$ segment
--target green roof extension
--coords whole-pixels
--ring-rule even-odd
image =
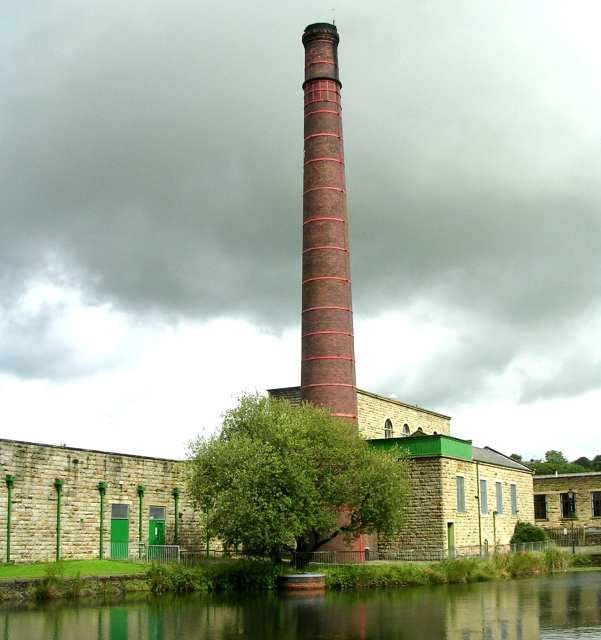
[[[431,457],[443,457],[473,461],[472,441],[462,440],[454,437],[442,435],[424,435],[422,436],[415,436],[391,438],[372,439],[368,440],[369,445],[379,449],[390,450],[397,448],[403,449],[408,452],[410,458]]]

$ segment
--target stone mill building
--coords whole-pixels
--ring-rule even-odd
[[[451,418],[441,413],[356,388],[352,296],[340,81],[338,61],[339,34],[334,24],[318,23],[307,26],[301,39],[305,48],[303,189],[302,230],[302,355],[300,386],[269,390],[270,395],[296,403],[305,401],[326,407],[338,418],[350,421],[374,447],[406,450],[410,457],[411,500],[405,529],[394,539],[358,538],[351,547],[368,554],[372,551],[393,551],[413,559],[508,543],[517,520],[533,521],[533,478],[529,469],[490,447],[481,448],[451,435]],[[9,561],[33,561],[60,558],[127,557],[133,550],[171,544],[188,551],[207,545],[199,521],[185,492],[184,463],[180,461],[0,439],[0,468],[6,477],[0,512],[0,549]],[[345,548],[343,542],[334,540],[332,548]]]

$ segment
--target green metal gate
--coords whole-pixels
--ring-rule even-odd
[[[129,555],[129,505],[125,504],[111,504],[111,511],[110,548],[110,553],[111,559],[127,559]]]

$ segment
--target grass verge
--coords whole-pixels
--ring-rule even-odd
[[[107,560],[75,560],[58,562],[5,565],[0,565],[0,581],[13,580],[22,580],[46,577],[50,571],[58,576],[67,577],[73,577],[144,574],[147,570],[149,565],[121,561]]]

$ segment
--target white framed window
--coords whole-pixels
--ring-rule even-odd
[[[385,420],[384,431],[384,436],[385,438],[389,438],[393,437],[393,426],[392,422],[389,418]]]
[[[402,431],[403,431],[403,435],[410,435],[410,429],[408,424],[406,422],[403,426]]]

